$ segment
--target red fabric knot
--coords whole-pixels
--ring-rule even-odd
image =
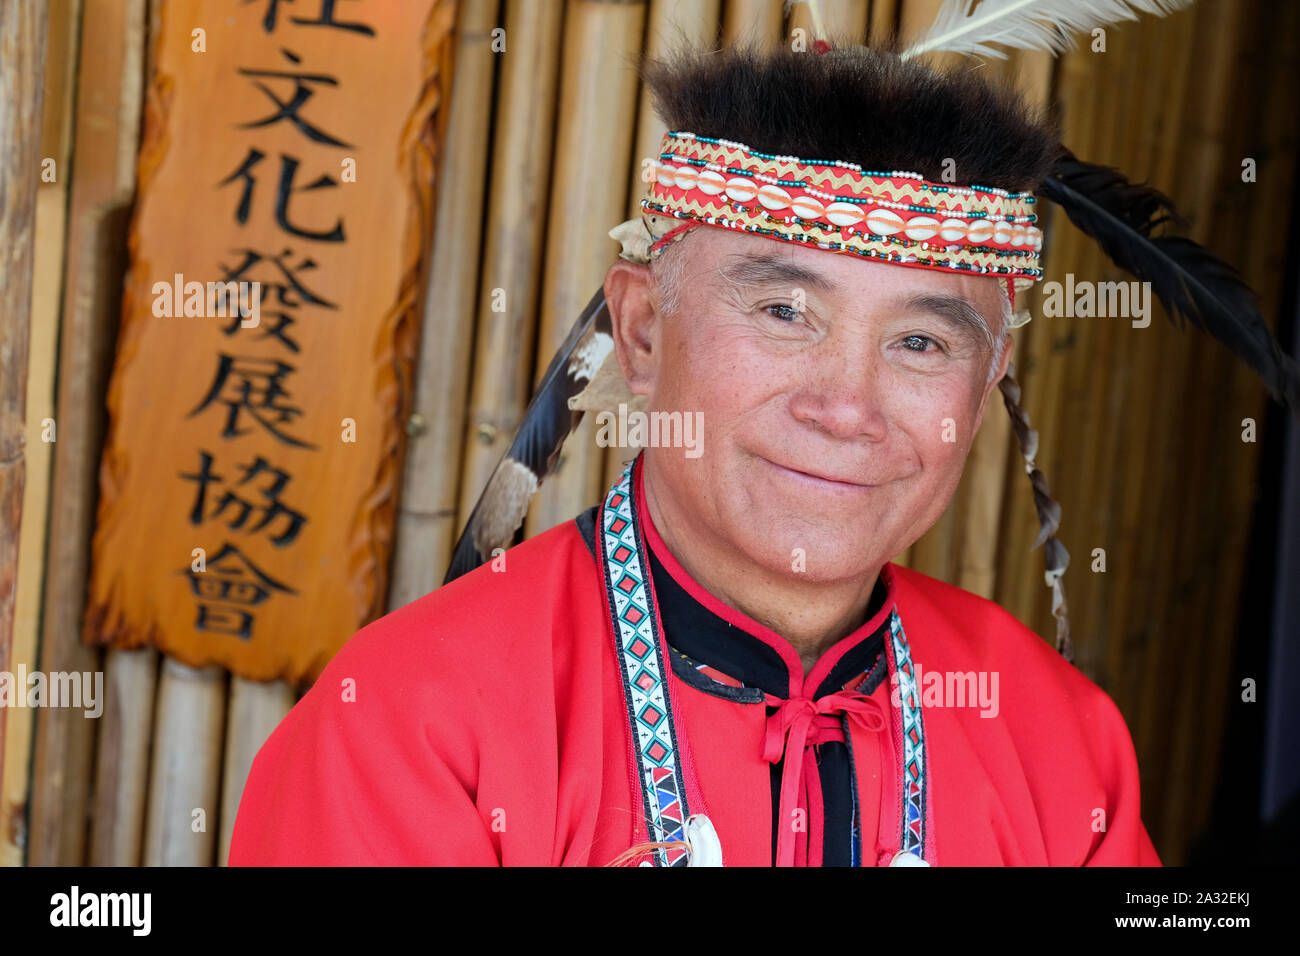
[[[836,715],[844,714],[868,731],[882,731],[886,725],[883,709],[877,701],[856,691],[840,691],[816,699],[804,698],[783,699],[766,694],[766,703],[777,708],[767,719],[763,757],[769,764],[781,761],[784,755],[780,796],[777,866],[794,866],[798,830],[794,825],[794,810],[802,805],[806,810],[804,770],[806,748],[830,740],[843,740]]]

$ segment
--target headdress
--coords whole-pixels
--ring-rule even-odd
[[[1173,321],[1206,330],[1250,365],[1292,414],[1300,413],[1300,368],[1283,351],[1261,315],[1254,294],[1231,267],[1191,240],[1163,232],[1180,220],[1169,198],[1149,186],[1129,182],[1119,171],[1078,160],[1016,97],[968,72],[940,73],[914,59],[935,52],[1001,57],[1000,46],[1058,51],[1071,44],[1070,35],[1145,13],[1162,15],[1190,4],[1188,0],[984,0],[972,14],[969,0],[947,0],[930,30],[901,54],[868,47],[834,48],[819,34],[813,53],[730,51],[687,53],[648,65],[647,75],[661,117],[669,124],[638,217],[610,230],[627,260],[648,263],[694,228],[728,228],[902,267],[980,274],[1003,280],[1010,301],[1042,277],[1041,199],[1056,205],[1118,265],[1149,285]],[[551,362],[512,445],[490,479],[455,549],[447,581],[466,572],[509,543],[523,521],[531,495],[554,467],[562,444],[586,411],[631,401],[616,362],[603,289],[597,291]],[[1062,513],[1034,462],[1038,438],[1022,408],[1013,367],[998,384],[1030,476],[1040,528],[1034,547],[1045,545],[1045,582],[1052,588],[1058,650],[1070,657],[1068,620],[1062,580],[1069,556],[1056,537]],[[795,76],[810,88],[782,98],[786,76]],[[960,171],[961,182],[947,182],[946,164]],[[1030,318],[1023,309],[1008,324],[1018,327]],[[789,103],[816,102],[818,109],[798,109]],[[869,166],[863,156],[892,159]]]

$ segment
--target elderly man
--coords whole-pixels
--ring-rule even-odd
[[[616,373],[650,410],[702,413],[703,455],[668,447],[645,448],[599,505],[365,628],[340,652],[259,753],[242,797],[230,863],[781,865],[1159,865],[1141,819],[1135,750],[1113,702],[1034,633],[990,601],[889,562],[934,524],[950,501],[994,387],[1009,369],[1014,294],[1040,276],[1038,222],[1031,195],[1060,151],[1053,134],[1017,101],[970,73],[943,75],[890,54],[861,49],[825,54],[704,53],[654,65],[646,74],[669,132],[645,204],[603,286]]]

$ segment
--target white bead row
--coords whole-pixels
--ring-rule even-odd
[[[799,218],[807,220],[824,220],[840,227],[864,226],[871,234],[886,236],[901,233],[911,240],[924,241],[937,235],[946,242],[980,244],[990,241],[1018,248],[1024,246],[1036,251],[1042,248],[1042,231],[1036,227],[1026,225],[1023,217],[981,217],[968,220],[951,216],[943,219],[921,214],[905,219],[893,210],[907,206],[874,199],[870,205],[840,201],[832,195],[821,193],[816,195],[834,200],[825,204],[810,195],[793,196],[781,187],[768,182],[760,186],[750,177],[725,178],[719,171],[711,169],[700,172],[694,167],[658,163],[656,171],[659,185],[697,190],[709,196],[725,194],[728,199],[742,203],[756,200],[766,209],[774,212],[788,209]]]

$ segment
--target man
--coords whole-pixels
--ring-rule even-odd
[[[641,222],[621,231],[625,257],[609,268],[603,289],[619,380],[651,410],[702,414],[704,454],[646,447],[601,504],[359,631],[258,753],[243,796],[229,858],[236,864],[775,865],[1159,865],[1141,818],[1135,750],[1110,698],[998,605],[889,561],[932,527],[949,502],[994,386],[1009,372],[1014,293],[1037,278],[1040,237],[1031,197],[1060,152],[1053,134],[1019,103],[970,73],[942,75],[893,55],[860,48],[821,55],[735,51],[685,56],[653,66],[646,74],[669,130]],[[942,182],[944,161],[955,162],[962,186]]]

